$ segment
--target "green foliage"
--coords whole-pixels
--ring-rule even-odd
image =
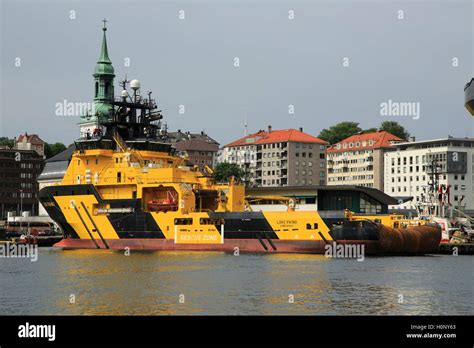
[[[46,158],[50,158],[63,151],[66,150],[66,146],[64,144],[57,142],[59,143],[50,144],[46,143],[45,146],[45,152]]]
[[[359,123],[355,122],[349,122],[345,121],[347,122],[342,122],[330,127],[329,129],[323,129],[318,136],[319,138],[329,142],[330,144],[334,144],[348,137],[358,133],[363,130],[359,127]]]
[[[397,122],[395,121],[383,121],[380,127],[381,132],[382,131],[386,131],[398,137],[407,141],[409,140],[410,134],[404,127]]]
[[[370,128],[365,130],[364,129],[363,133],[373,133],[378,131],[378,129],[376,128]]]
[[[233,175],[237,181],[241,181],[244,175],[244,173],[237,164],[224,162],[216,165],[213,175],[214,179],[218,182],[228,182]]]
[[[0,145],[3,146],[8,146],[9,148],[13,148],[14,144],[14,140],[6,137],[0,137]]]
[[[406,129],[397,122],[393,121],[385,121],[381,123],[380,128],[370,128],[363,130],[359,127],[359,123],[355,122],[349,122],[341,122],[333,126],[328,129],[323,129],[320,133],[318,137],[329,142],[330,144],[334,144],[346,138],[359,133],[370,133],[380,131],[386,131],[390,133],[403,139],[408,141],[410,134]]]

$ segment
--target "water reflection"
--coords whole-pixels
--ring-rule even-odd
[[[472,277],[467,276],[473,265],[470,256],[365,258],[365,261],[328,259],[321,255],[302,255],[280,254],[267,255],[245,254],[238,255],[208,252],[132,252],[130,256],[118,251],[88,250],[63,251],[52,249],[42,249],[37,263],[23,260],[0,260],[1,291],[0,314],[158,315],[201,314],[229,315],[256,314],[280,315],[403,314],[473,314],[472,294],[473,290]],[[403,302],[399,304],[399,295],[403,295]],[[73,296],[76,303],[70,303]]]

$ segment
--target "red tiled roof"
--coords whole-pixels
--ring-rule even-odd
[[[256,133],[251,134],[247,136],[225,145],[227,147],[231,147],[248,145],[281,142],[297,142],[308,143],[329,144],[323,140],[308,134],[295,129],[284,129],[282,130],[273,130],[269,132],[262,130]]]
[[[371,149],[386,148],[391,146],[393,142],[400,142],[404,140],[388,132],[384,131],[379,131],[377,132],[368,133],[364,134],[357,134],[349,137],[335,144],[328,148],[327,152],[335,152],[352,151],[360,149]],[[373,140],[373,144],[369,145],[369,140]],[[346,148],[343,147],[344,142],[348,144]],[[349,149],[349,143],[354,145]],[[338,150],[337,146],[339,143],[341,146]],[[367,143],[363,146],[364,141]],[[355,145],[359,142],[359,146]]]
[[[42,139],[41,140],[37,134],[30,134],[24,133],[26,134],[20,134],[17,139],[17,142],[22,142],[26,137],[26,141],[31,143],[38,144],[43,144],[45,143]]]

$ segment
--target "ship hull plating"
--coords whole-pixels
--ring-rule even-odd
[[[176,244],[173,240],[157,239],[129,239],[107,240],[106,245],[101,242],[97,243],[99,247],[91,240],[71,239],[64,239],[54,246],[66,249],[100,249],[123,250],[154,250],[158,251],[162,250],[207,251],[212,251],[234,253],[238,252],[247,253],[299,253],[324,254],[326,242],[322,241],[291,241],[273,240],[271,245],[267,240],[249,239],[234,239],[225,241],[223,244],[204,244],[196,243]]]
[[[356,221],[341,217],[328,217],[320,214],[316,211],[300,212],[194,212],[185,214],[178,211],[172,212],[148,212],[141,210],[139,199],[113,200],[103,200],[92,185],[77,186],[47,187],[41,190],[40,199],[50,215],[63,229],[65,238],[54,246],[69,249],[86,248],[120,250],[175,250],[267,253],[299,253],[326,254],[327,246],[340,245],[359,245],[364,247],[363,253],[367,255],[381,254],[392,255],[424,254],[436,251],[441,237],[439,226],[419,226],[407,228],[391,228],[370,220]]]

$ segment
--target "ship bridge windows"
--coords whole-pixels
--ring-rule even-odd
[[[173,186],[160,186],[158,187],[148,187],[143,189],[143,198],[144,204],[146,211],[160,212],[177,211],[178,209],[178,193]]]
[[[318,223],[312,223],[314,224],[308,223],[306,225],[306,229],[309,230],[317,230],[318,228]]]

